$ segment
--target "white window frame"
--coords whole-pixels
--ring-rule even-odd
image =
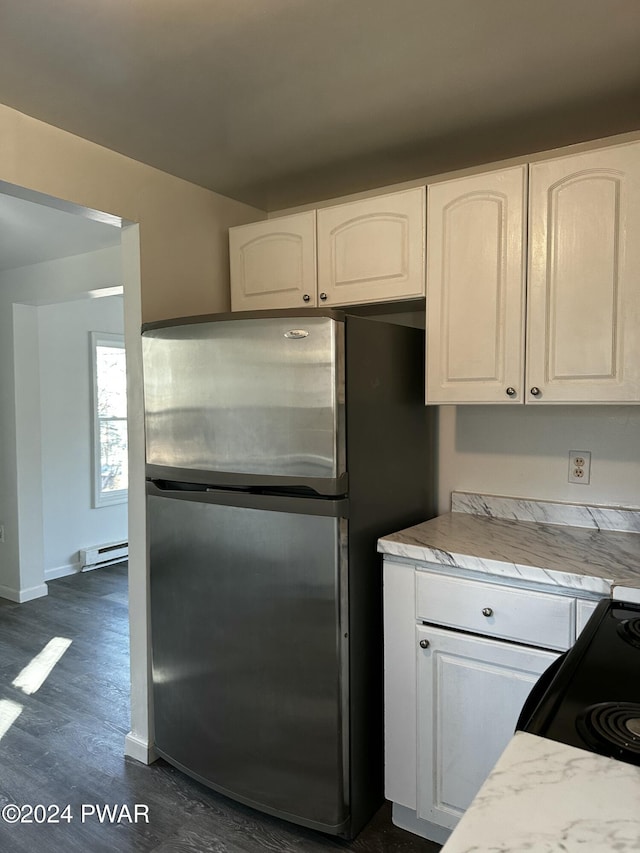
[[[93,446],[93,507],[96,508],[118,504],[126,503],[128,499],[128,489],[113,490],[106,492],[102,490],[101,461],[100,432],[100,418],[98,412],[97,357],[97,346],[104,346],[125,348],[124,335],[115,333],[90,332],[90,339],[92,374],[92,400]],[[126,420],[126,418],[110,418],[109,420]]]

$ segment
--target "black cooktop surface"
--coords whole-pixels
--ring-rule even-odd
[[[574,646],[563,659],[550,683],[530,714],[519,726],[523,730],[584,749],[640,765],[640,605],[612,601],[608,599],[600,603]]]

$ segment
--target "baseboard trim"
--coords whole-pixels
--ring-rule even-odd
[[[81,571],[81,566],[79,562],[73,563],[51,568],[45,569],[45,582],[68,576],[75,574],[79,574]]]
[[[158,756],[153,745],[149,744],[147,740],[141,738],[130,731],[125,737],[125,755],[138,761],[144,764],[150,764],[157,760]]]
[[[13,589],[4,585],[0,585],[0,597],[15,602],[19,602],[19,591]]]
[[[24,603],[34,599],[48,595],[48,589],[45,583],[25,589],[17,590],[0,584],[0,597],[4,598],[17,603]]]

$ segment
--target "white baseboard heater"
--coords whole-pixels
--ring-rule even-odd
[[[87,571],[121,562],[128,558],[128,541],[120,541],[122,542],[106,543],[101,545],[97,545],[79,550],[79,560],[82,572]]]

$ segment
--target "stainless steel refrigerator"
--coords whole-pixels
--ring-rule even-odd
[[[381,568],[375,546],[378,537],[433,515],[432,411],[423,405],[424,333],[420,330],[327,310],[214,315],[144,325],[143,338],[152,655],[155,744],[160,756],[213,789],[263,811],[315,829],[351,839],[382,803],[383,777]]]

